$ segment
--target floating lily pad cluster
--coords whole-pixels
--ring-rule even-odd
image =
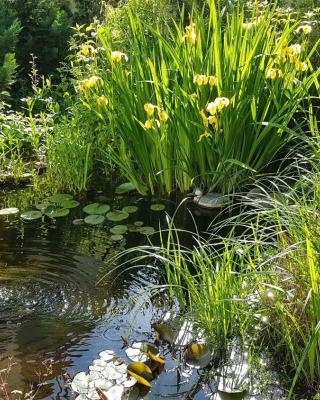
[[[32,209],[22,212],[20,216],[23,221],[28,222],[38,220],[47,217],[52,219],[64,217],[70,213],[70,209],[77,208],[80,204],[78,201],[74,200],[72,195],[59,193],[51,196],[39,202],[35,205],[35,209]],[[86,205],[82,210],[86,214],[85,218],[78,218],[73,221],[73,225],[79,225],[84,223],[90,225],[101,225],[106,219],[112,222],[118,223],[124,221],[138,211],[138,207],[134,205],[128,205],[120,209],[113,209],[107,204],[99,202]],[[150,235],[154,234],[155,230],[152,226],[144,226],[144,221],[136,221],[128,225],[121,224],[113,226],[110,230],[111,235],[110,239],[113,241],[121,241],[124,237],[123,235],[128,232],[135,232],[144,235]],[[128,182],[121,185],[116,188],[116,193],[120,194],[129,192],[135,190],[135,186]],[[0,210],[0,216],[7,216],[17,214],[21,211],[17,208],[5,208]],[[150,206],[150,210],[158,212],[165,209],[165,204],[155,203]]]
[[[108,350],[100,353],[100,359],[94,361],[89,368],[89,375],[82,372],[75,376],[72,383],[72,389],[79,394],[78,400],[85,400],[98,399],[97,394],[102,393],[108,399],[116,400],[135,399],[139,399],[147,393],[151,386],[151,382],[155,379],[163,372],[165,365],[165,359],[161,354],[159,347],[154,343],[143,341],[141,342],[135,342],[126,348],[125,353],[130,361],[127,365],[122,358],[117,357],[113,351]],[[190,341],[189,331],[193,329],[193,325],[183,323],[178,331],[174,331],[167,322],[160,322],[152,325],[157,333],[157,339],[159,343],[164,342],[169,342],[173,349],[183,348],[184,352],[185,363],[189,366],[184,372],[189,374],[183,376],[191,376],[193,372],[193,368],[202,368],[207,366],[210,362],[212,358],[212,352],[209,346],[205,343],[200,343],[193,341],[181,347],[181,338],[187,336],[186,340]]]
[[[67,194],[56,194],[49,197],[41,202],[36,204],[34,209],[25,211],[20,214],[20,218],[25,222],[32,221],[40,219],[46,216],[50,218],[57,218],[67,216],[72,208],[76,208],[80,203],[73,199],[71,195]],[[0,210],[0,216],[18,214],[20,211],[20,209],[11,207],[13,208],[5,208]]]
[[[164,359],[158,355],[159,351],[156,346],[146,343],[136,343],[133,352],[138,352],[145,355],[144,362],[138,361],[134,361],[127,364],[111,350],[104,351],[99,354],[100,358],[93,361],[93,363],[89,368],[89,373],[80,372],[74,378],[71,385],[72,389],[78,394],[77,400],[92,400],[104,398],[115,400],[121,400],[125,399],[132,400],[137,400],[146,394],[151,385],[150,383],[162,370],[165,363]],[[132,355],[128,348],[127,352],[128,356]]]

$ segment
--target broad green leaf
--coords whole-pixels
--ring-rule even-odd
[[[84,220],[85,223],[91,225],[96,225],[100,224],[104,222],[105,218],[103,215],[88,215]]]
[[[145,235],[151,235],[155,233],[155,229],[153,227],[149,226],[142,226],[137,228],[137,232],[138,232]]]
[[[127,182],[120,185],[116,188],[116,192],[117,194],[121,194],[136,190],[135,186],[130,182]]]
[[[50,205],[47,203],[37,203],[35,206],[37,209],[38,210],[42,212]]]
[[[116,235],[111,235],[110,239],[113,241],[120,241],[124,238],[123,235],[119,234],[114,234]]]
[[[114,210],[114,211],[107,213],[106,218],[111,221],[118,222],[116,221],[121,221],[128,218],[129,216],[130,215],[126,212],[118,210]]]
[[[39,219],[41,219],[43,215],[40,211],[30,210],[31,211],[27,211],[21,214],[21,219],[25,221],[31,221]]]
[[[107,213],[110,209],[110,206],[106,204],[100,203],[93,203],[84,207],[83,210],[86,213],[92,215],[103,215]]]
[[[135,221],[133,224],[138,227],[140,227],[144,225],[144,222],[142,221]]]
[[[157,204],[152,204],[150,207],[151,210],[154,211],[161,211],[165,209],[165,205],[164,204],[160,204],[161,203]]]
[[[111,233],[116,235],[120,234],[121,235],[125,233],[126,231],[127,233],[128,227],[125,225],[117,225],[113,227],[110,230]]]
[[[138,207],[136,206],[125,206],[127,207],[123,207],[122,210],[123,211],[129,213],[129,214],[134,213],[137,211],[138,211]]]
[[[153,324],[152,325],[153,329],[156,331],[158,339],[161,340],[171,343],[173,343],[175,338],[175,335],[172,329],[168,324],[164,323],[155,323]]]
[[[53,206],[49,206],[43,210],[44,214],[50,218],[57,218],[66,216],[69,214],[70,210],[66,208],[58,208]]]
[[[70,209],[75,208],[80,204],[78,201],[70,199],[65,199],[67,200],[63,200],[58,203],[62,208],[66,208]]]
[[[82,225],[84,223],[84,219],[76,219],[71,222],[75,225]]]

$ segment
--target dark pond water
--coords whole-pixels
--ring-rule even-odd
[[[127,233],[122,241],[116,242],[110,240],[109,228],[118,223],[106,222],[98,226],[74,225],[72,220],[83,217],[82,206],[93,201],[105,201],[115,210],[127,205],[137,205],[139,209],[124,222],[131,223],[138,220],[157,229],[161,226],[166,227],[166,213],[150,211],[150,202],[135,196],[105,198],[105,193],[91,193],[90,199],[71,211],[69,216],[53,220],[47,219],[26,223],[16,215],[0,218],[0,370],[6,368],[10,357],[13,363],[8,383],[10,390],[17,389],[25,393],[43,382],[37,389],[36,399],[75,399],[67,383],[69,378],[81,371],[85,371],[102,350],[111,349],[127,360],[123,345],[123,337],[129,341],[154,340],[151,324],[163,318],[167,310],[165,298],[151,296],[150,288],[160,283],[161,273],[154,265],[146,265],[136,269],[114,271],[114,258],[122,249],[149,243],[146,237],[138,233]],[[215,386],[201,384],[201,373],[196,370],[186,380],[177,375],[177,362],[167,353],[165,370],[154,383],[146,399],[192,399],[203,400],[209,398]],[[17,207],[23,212],[42,198],[32,187],[15,192],[0,194],[0,207]],[[194,224],[188,205],[181,207],[176,219],[177,226],[186,229],[192,229]],[[278,399],[278,391],[272,386],[261,396],[249,397],[257,399]],[[213,217],[210,213],[196,219],[199,228],[204,230]],[[172,214],[175,207],[174,203],[166,202],[166,212]],[[108,278],[101,282],[101,278],[107,274]],[[152,240],[157,240],[156,234]],[[221,397],[211,397],[217,400]]]
[[[122,249],[148,243],[146,237],[138,233],[127,233],[124,240],[117,242],[110,241],[109,228],[117,224],[107,221],[98,226],[73,225],[73,219],[84,217],[81,206],[71,211],[69,216],[52,221],[47,218],[43,221],[23,222],[18,216],[1,217],[0,224],[0,370],[7,366],[9,356],[14,358],[9,380],[10,389],[18,389],[25,392],[39,383],[39,374],[46,383],[39,389],[37,398],[60,399],[74,398],[65,383],[66,373],[72,376],[79,371],[85,371],[103,349],[113,349],[120,355],[124,355],[122,338],[152,340],[151,323],[160,318],[166,310],[164,305],[153,304],[148,293],[148,287],[158,283],[159,273],[154,269],[146,267],[125,272],[118,278],[118,272],[111,272],[115,265],[111,261]],[[139,220],[158,229],[160,224],[165,225],[165,212],[150,212],[150,203],[134,195],[121,198],[105,199],[103,194],[92,193],[90,201],[107,201],[112,207],[118,209],[126,205],[138,205],[139,210],[125,222],[130,223]],[[17,207],[22,211],[29,210],[30,206],[46,196],[35,193],[32,187],[13,193],[1,193],[0,207]],[[189,212],[185,208],[181,210],[180,222],[188,219]],[[165,207],[169,213],[173,210],[172,204],[167,202]],[[104,283],[96,284],[108,272],[108,278]],[[48,380],[42,377],[48,372]]]

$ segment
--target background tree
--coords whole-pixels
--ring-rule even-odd
[[[18,36],[21,30],[21,26],[19,21],[16,18],[13,11],[9,6],[11,2],[7,0],[0,0],[0,96],[6,94],[8,90],[13,83],[16,76],[17,64],[15,56],[16,45],[18,40]]]

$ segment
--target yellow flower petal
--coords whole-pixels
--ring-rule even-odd
[[[151,103],[147,103],[145,104],[144,105],[144,109],[146,112],[148,116],[153,116],[155,111],[156,106]]]
[[[162,111],[160,112],[159,113],[159,118],[161,122],[167,122],[167,121],[169,117],[168,113],[166,111]]]
[[[154,121],[149,119],[144,123],[146,124],[144,124],[147,129],[152,129],[153,127],[153,123]]]
[[[205,139],[207,139],[212,136],[211,135],[209,132],[205,131],[204,133],[199,136],[198,142],[200,142]]]

